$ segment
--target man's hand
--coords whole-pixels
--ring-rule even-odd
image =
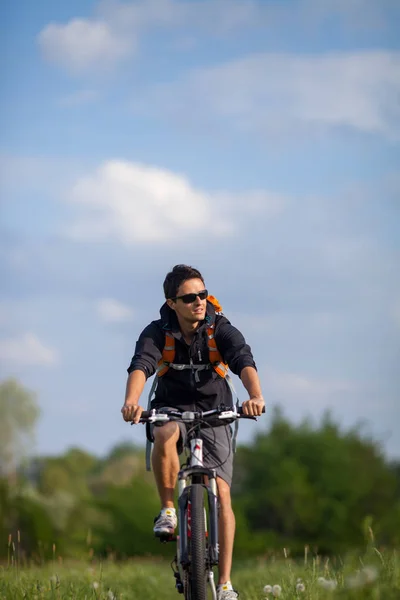
[[[124,404],[121,410],[124,420],[128,422],[131,421],[135,424],[139,423],[140,417],[144,409],[140,406],[136,404]]]
[[[263,408],[265,407],[265,403],[263,397],[253,397],[248,400],[242,403],[242,410],[245,415],[256,416],[261,416]]]

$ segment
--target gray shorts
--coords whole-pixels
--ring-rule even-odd
[[[221,425],[223,426],[202,428],[201,433],[201,437],[203,440],[203,463],[206,468],[215,469],[218,477],[227,482],[230,487],[232,483],[233,465],[232,432],[230,425]],[[177,422],[180,430],[180,436],[177,445],[178,454],[180,455],[184,452],[185,444],[187,437],[187,429],[191,426],[181,422]],[[153,426],[150,427],[151,436]]]

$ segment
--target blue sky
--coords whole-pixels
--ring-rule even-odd
[[[399,159],[400,121],[400,56],[397,26],[400,10],[396,0],[287,0],[283,2],[240,0],[162,0],[53,3],[16,0],[0,7],[2,72],[0,171],[1,214],[0,271],[4,283],[0,305],[0,377],[14,376],[37,392],[42,411],[37,438],[37,451],[56,454],[75,444],[102,455],[121,439],[143,440],[143,429],[126,426],[120,415],[128,365],[140,330],[159,313],[164,275],[177,262],[191,263],[203,272],[209,289],[219,298],[229,319],[240,328],[253,348],[268,407],[279,403],[287,416],[297,422],[306,415],[318,419],[327,408],[347,428],[362,420],[390,456],[400,457],[399,393],[400,277]],[[243,442],[269,421],[242,427]],[[236,382],[241,400],[246,395]]]

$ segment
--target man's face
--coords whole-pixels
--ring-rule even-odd
[[[184,303],[182,299],[172,300],[171,299],[167,300],[168,305],[175,311],[179,320],[183,320],[187,322],[194,323],[204,320],[206,313],[206,299],[202,300],[197,296],[193,302],[188,304]],[[184,281],[179,287],[176,294],[177,297],[193,293],[198,293],[204,290],[205,286],[201,279],[195,278]]]

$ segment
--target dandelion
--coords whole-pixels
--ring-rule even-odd
[[[274,597],[279,597],[281,594],[282,590],[281,586],[276,584],[277,585],[274,585],[272,589],[272,593]]]
[[[265,585],[263,589],[264,594],[268,594],[272,593],[272,586],[270,585]]]
[[[94,581],[92,585],[95,590],[97,590],[99,587],[99,583],[96,581]]]
[[[372,583],[377,579],[378,575],[378,570],[373,566],[367,566],[363,568],[362,573],[366,583]]]
[[[329,590],[330,591],[334,591],[337,587],[337,582],[334,580],[327,580],[325,585],[325,589]]]
[[[371,584],[377,579],[378,573],[377,569],[373,566],[367,566],[353,576],[349,577],[346,581],[346,586],[351,589],[360,587]]]
[[[337,582],[333,580],[328,580],[323,577],[319,577],[317,581],[318,581],[319,586],[328,591],[333,591],[335,590],[337,586]]]
[[[296,584],[296,590],[298,593],[302,593],[305,592],[305,586],[301,581]]]

